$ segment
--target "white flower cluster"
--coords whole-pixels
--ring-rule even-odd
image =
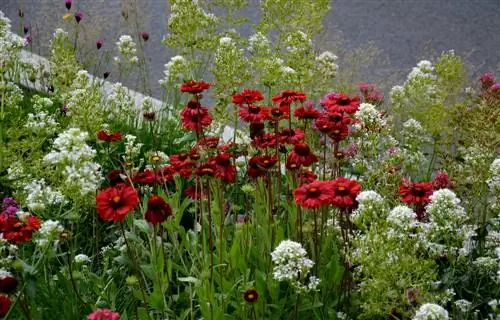
[[[142,143],[136,143],[137,137],[133,135],[129,134],[128,134],[124,136],[125,151],[124,160],[127,161],[133,161],[133,159],[139,155],[140,155],[140,151],[143,145]]]
[[[461,299],[454,302],[455,305],[460,312],[465,313],[469,312],[471,309],[472,304],[470,301],[463,299]]]
[[[377,130],[386,127],[387,124],[385,119],[381,115],[380,111],[376,109],[374,105],[367,103],[361,103],[358,110],[354,115],[355,118],[361,121],[362,124],[365,129],[370,131],[373,130]]]
[[[24,95],[22,89],[16,84],[12,82],[6,82],[0,81],[0,85],[1,91],[4,96],[4,106],[11,108],[19,108],[19,107],[24,99]],[[0,65],[0,69],[1,71],[1,67]]]
[[[415,212],[410,208],[404,205],[400,205],[393,208],[389,213],[387,220],[391,226],[391,227],[395,228],[399,230],[406,230],[412,227],[416,224],[417,220],[417,216]]]
[[[215,65],[213,71],[214,76],[217,83],[226,88],[238,86],[242,85],[246,79],[250,79],[250,75],[247,58],[244,56],[243,51],[238,48],[236,43],[230,37],[226,36],[219,39],[219,45],[215,53]]]
[[[26,195],[26,204],[29,209],[35,211],[40,211],[45,209],[49,206],[62,204],[65,202],[65,198],[61,192],[57,190],[53,190],[50,186],[47,185],[44,179],[35,179],[30,182],[23,187],[24,192]]]
[[[59,242],[60,234],[64,231],[64,227],[62,225],[59,221],[49,220],[45,220],[41,225],[36,235],[37,237],[35,242],[38,246],[45,247],[52,244],[55,246],[57,246]]]
[[[0,267],[2,268],[7,267],[7,268],[11,267],[13,263],[16,259],[15,260],[16,253],[17,255],[18,247],[15,245],[10,243],[6,240],[3,237],[1,232],[0,235]]]
[[[403,123],[402,135],[405,140],[405,145],[411,148],[417,148],[423,143],[429,141],[426,130],[422,126],[420,122],[414,119],[410,119]]]
[[[372,223],[377,222],[381,215],[386,214],[384,198],[379,194],[371,189],[366,191],[362,191],[356,198],[356,200],[359,204],[357,209],[353,212],[351,216],[354,222],[358,225],[363,227],[368,226]]]
[[[307,283],[305,283],[310,272],[314,264],[314,262],[307,257],[307,253],[300,243],[289,240],[283,240],[271,254],[272,260],[275,265],[273,269],[273,277],[278,281],[287,281],[299,292],[307,292],[316,289],[320,282],[320,280],[314,276],[310,276]]]
[[[57,129],[58,123],[54,116],[49,114],[45,111],[41,111],[35,114],[28,113],[28,118],[26,124],[23,126],[37,133],[45,134],[49,134],[54,133]]]
[[[93,192],[99,187],[100,183],[103,179],[100,169],[100,165],[92,161],[97,152],[85,143],[88,138],[88,133],[82,131],[78,128],[71,128],[60,134],[55,140],[52,151],[43,158],[45,162],[58,165],[62,168],[66,186],[72,189],[77,189],[81,195],[87,195]]]
[[[175,1],[170,1],[171,5],[170,11],[171,13],[168,20],[168,25],[169,29],[172,29],[172,26],[183,26],[188,25],[194,21],[201,27],[205,27],[213,25],[218,21],[217,17],[214,14],[205,12],[199,5],[198,1],[188,0],[173,0]]]
[[[121,55],[125,59],[132,64],[134,64],[138,62],[138,58],[136,55],[137,52],[136,47],[136,43],[135,43],[130,35],[122,35],[121,37],[120,35],[118,42],[116,42],[116,44]],[[119,62],[121,61],[119,57],[115,57],[115,61]]]
[[[500,158],[497,158],[491,163],[490,168],[490,178],[486,181],[489,187],[491,193],[491,197],[489,202],[490,206],[493,211],[498,211],[500,208]]]
[[[74,262],[78,264],[83,264],[90,263],[91,261],[91,260],[87,255],[83,254],[79,254],[74,257]]]
[[[171,58],[169,62],[166,65],[165,63],[164,78],[158,81],[163,88],[170,90],[171,86],[178,85],[183,81],[185,77],[187,77],[189,73],[189,69],[188,64],[185,58],[180,55],[178,55]]]
[[[339,66],[336,62],[338,58],[338,57],[331,52],[329,51],[324,51],[324,52],[317,56],[315,60],[317,64],[318,70],[320,73],[328,78],[333,78],[336,74],[338,70]]]
[[[246,49],[248,50],[250,54],[257,54],[262,55],[269,54],[271,51],[271,43],[267,37],[263,34],[259,32],[249,37],[249,47]]]
[[[293,53],[297,53],[309,51],[312,47],[312,41],[307,34],[299,30],[288,35],[285,40],[286,44],[286,48],[288,52]]]
[[[449,318],[448,312],[442,307],[436,304],[428,303],[426,303],[421,306],[416,312],[416,313],[412,319],[415,320],[448,320]]]
[[[22,38],[14,33],[10,31],[11,27],[10,20],[6,17],[2,11],[0,11],[0,60],[3,64],[8,65],[13,61],[18,58],[18,55],[22,48],[27,44],[25,39]],[[2,66],[0,66],[1,71]]]
[[[135,107],[135,102],[129,93],[127,88],[122,85],[122,84],[118,82],[113,84],[112,91],[108,96],[106,100],[106,108],[109,112],[109,119],[115,118],[122,119],[135,119],[137,111]]]

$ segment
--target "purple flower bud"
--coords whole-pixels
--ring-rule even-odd
[[[25,37],[25,40],[27,44],[31,44],[33,40],[31,35],[29,35]]]
[[[103,46],[104,41],[101,39],[100,39],[96,41],[96,46],[98,50],[102,48],[101,47]]]
[[[148,41],[149,37],[149,33],[147,32],[141,32],[140,34],[142,38],[144,41]]]
[[[24,26],[23,30],[25,35],[29,32],[29,27],[28,26]]]
[[[492,73],[488,72],[481,75],[480,79],[479,79],[482,85],[483,89],[485,89],[485,90],[491,87],[494,83],[494,76]]]
[[[79,11],[75,13],[75,19],[77,23],[81,23],[80,22],[83,18],[83,13],[80,11]]]
[[[72,4],[72,0],[67,0],[65,1],[65,5],[68,11],[69,9],[70,11]]]
[[[14,198],[8,197],[6,198],[4,198],[2,202],[2,209],[6,208],[11,206],[18,207],[18,203]]]

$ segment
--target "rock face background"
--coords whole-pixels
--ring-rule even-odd
[[[322,49],[331,50],[341,57],[339,64],[341,68],[349,68],[358,61],[348,53],[354,50],[372,56],[377,53],[363,76],[364,80],[380,82],[384,88],[399,82],[420,59],[433,59],[442,52],[454,49],[471,67],[472,75],[487,71],[500,73],[500,0],[333,0],[331,11],[326,21],[326,30],[319,43]],[[138,29],[149,32],[150,38],[146,46],[151,87],[154,96],[161,97],[161,91],[157,81],[162,77],[164,65],[173,53],[160,43],[165,33],[168,12],[166,0],[74,0],[72,13],[77,5],[85,15],[80,27],[89,35],[80,41],[84,54],[83,61],[97,59],[95,44],[96,39],[104,39],[103,49],[109,49],[108,54],[101,50],[100,71],[113,70],[114,43],[121,34],[129,34]],[[22,33],[18,12],[21,7],[25,13],[25,24],[31,26],[34,52],[44,55],[48,54],[49,41],[55,28],[73,26],[73,23],[65,23],[62,19],[65,9],[63,0],[0,0],[0,9],[11,19],[16,31]],[[250,0],[249,8],[242,14],[256,22],[259,15],[258,0]],[[123,22],[122,13],[128,13],[128,23]],[[242,29],[241,34],[249,35],[252,30]],[[133,81],[129,86],[134,87]]]

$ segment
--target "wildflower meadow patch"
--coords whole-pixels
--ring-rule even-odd
[[[500,85],[491,72],[469,82],[465,63],[452,51],[417,63],[404,82],[385,92],[377,84],[341,82],[342,62],[333,52],[319,50],[315,41],[329,7],[329,1],[261,1],[262,16],[247,39],[235,30],[247,21],[229,18],[246,5],[244,1],[216,1],[215,6],[229,14],[216,16],[204,3],[188,0],[170,0],[169,33],[162,42],[176,53],[165,65],[164,78],[158,81],[165,92],[159,104],[149,96],[138,103],[122,82],[133,80],[141,91],[148,93],[147,45],[154,30],[141,30],[131,23],[128,34],[120,34],[114,43],[94,38],[93,50],[107,53],[115,58],[83,66],[82,37],[92,19],[68,0],[60,4],[61,26],[54,32],[48,66],[21,58],[21,50],[33,50],[31,33],[22,37],[12,33],[10,20],[0,11],[0,319],[86,319],[91,320],[162,319],[498,319],[500,290]],[[120,79],[106,90],[105,80],[112,73]]]

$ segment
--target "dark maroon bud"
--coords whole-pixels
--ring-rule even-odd
[[[149,37],[149,33],[147,32],[141,32],[140,34],[142,38],[144,41],[148,41]]]
[[[109,77],[110,73],[111,72],[106,71],[105,73],[104,71],[103,78],[106,79]]]
[[[83,18],[83,13],[79,11],[80,12],[76,12],[75,15],[75,19],[77,23],[81,23],[80,22]]]
[[[101,47],[103,46],[104,41],[100,39],[96,41],[96,46],[98,50],[102,48]]]
[[[70,11],[72,4],[72,0],[67,0],[65,1],[65,5],[68,11],[69,9]]]
[[[24,26],[23,30],[25,35],[29,32],[29,27],[28,26]]]

